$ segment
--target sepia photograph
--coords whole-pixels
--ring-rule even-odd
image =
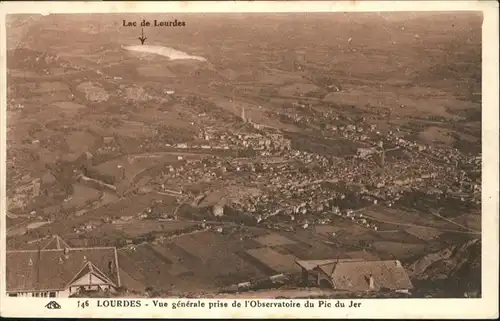
[[[11,298],[45,298],[46,309],[57,309],[61,298],[98,299],[97,307],[121,307],[114,299],[332,299],[347,307],[356,299],[412,299],[435,298],[463,299],[482,298],[482,228],[483,120],[483,11],[355,11],[351,12],[178,12],[28,13],[6,14],[5,209],[5,296]]]

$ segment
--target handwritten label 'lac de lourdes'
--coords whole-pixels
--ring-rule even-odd
[[[139,24],[135,21],[127,21],[123,18],[123,26],[126,27],[138,27],[136,26],[145,27],[182,27],[186,26],[186,25],[185,21],[180,21],[176,19],[171,21],[169,21],[153,20],[153,22],[143,19]]]

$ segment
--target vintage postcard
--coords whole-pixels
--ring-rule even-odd
[[[1,186],[0,315],[30,317],[161,318],[168,317],[341,318],[498,318],[498,233],[499,139],[498,3],[494,1],[300,1],[238,2],[13,2],[0,4]]]

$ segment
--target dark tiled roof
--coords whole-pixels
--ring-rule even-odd
[[[382,289],[399,290],[412,289],[413,287],[408,275],[398,260],[376,261],[364,261],[354,260],[356,261],[338,260],[340,261],[318,266],[318,268],[330,277],[336,289],[355,291],[366,291],[370,290],[369,279],[371,275],[374,280],[374,290],[378,291]]]
[[[67,286],[84,267],[89,262],[117,286],[120,286],[116,251],[115,247],[109,247],[105,248],[81,248],[59,249],[20,251],[7,251],[6,256],[7,291],[57,290],[66,288]],[[112,269],[108,268],[111,261]]]

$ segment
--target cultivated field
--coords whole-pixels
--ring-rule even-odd
[[[119,261],[128,287],[143,293],[147,287],[166,293],[216,292],[225,287],[283,273],[293,275],[299,272],[294,260],[345,258],[399,259],[407,266],[433,252],[480,237],[481,119],[481,15],[463,12],[451,14],[402,13],[270,14],[227,15],[217,14],[179,14],[177,19],[188,21],[186,28],[148,28],[148,47],[153,53],[137,52],[137,35],[119,25],[128,15],[87,15],[9,16],[7,31],[7,199],[7,243],[9,248],[36,248],[49,234],[58,234],[74,246],[113,245],[119,247]],[[356,157],[360,148],[386,148],[369,157]],[[144,19],[162,19],[145,14]]]

